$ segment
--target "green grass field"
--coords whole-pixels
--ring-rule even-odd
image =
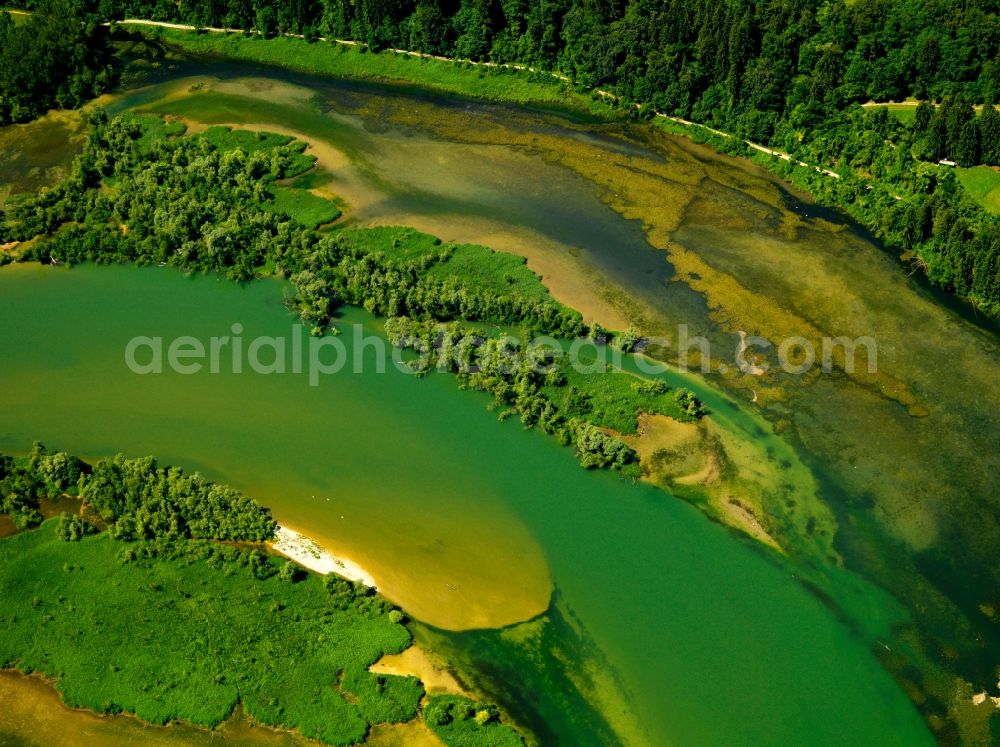
[[[298,729],[303,735],[337,745],[362,741],[371,723],[406,721],[416,716],[423,688],[417,679],[371,674],[367,668],[385,653],[398,653],[410,644],[410,634],[380,597],[357,597],[349,584],[335,596],[327,592],[320,577],[308,575],[295,582],[273,573],[283,561],[271,557],[261,566],[246,562],[250,553],[226,546],[189,542],[171,557],[142,558],[141,545],[112,540],[106,533],[70,543],[57,539],[54,519],[38,528],[0,541],[0,665],[54,677],[67,705],[103,712],[129,712],[155,724],[179,720],[212,727],[227,718],[238,701],[261,723]]]
[[[395,259],[406,260],[418,260],[424,256],[440,254],[444,248],[440,239],[432,235],[420,232],[411,227],[385,227],[377,226],[360,229],[346,229],[341,233],[352,242],[372,252],[381,251]]]
[[[685,413],[676,400],[673,391],[658,393],[644,389],[643,385],[651,381],[613,367],[604,373],[588,373],[566,365],[564,372],[567,381],[565,387],[544,386],[543,391],[555,404],[563,403],[565,411],[572,415],[579,415],[600,428],[608,428],[623,434],[634,434],[638,429],[638,413],[667,415],[681,421],[691,421],[695,419]],[[584,351],[578,356],[585,365],[597,359]],[[577,396],[567,394],[570,387],[575,388]],[[567,402],[567,397],[573,397],[573,402]]]
[[[273,202],[261,204],[264,208],[288,215],[306,227],[313,229],[336,220],[341,214],[340,209],[331,201],[316,195],[304,189],[278,186],[275,190],[275,194]]]
[[[143,135],[136,141],[142,152],[148,153],[154,142],[182,135],[186,132],[186,126],[180,122],[169,122],[156,115],[148,114],[125,114],[121,116],[127,120],[140,125],[143,129]]]
[[[494,295],[513,296],[533,301],[552,301],[551,296],[538,275],[529,268],[524,257],[472,244],[443,244],[438,238],[407,227],[375,227],[362,229],[347,229],[342,234],[370,251],[380,251],[395,259],[416,260],[430,255],[446,258],[436,262],[427,270],[426,275],[440,281],[455,279],[463,286]]]
[[[442,281],[452,277],[462,278],[463,282],[483,291],[500,295],[513,295],[535,300],[551,300],[551,296],[538,275],[528,268],[526,259],[522,256],[497,251],[479,245],[461,244],[448,246],[452,251],[448,259],[431,268],[428,275]]]
[[[916,105],[908,103],[903,103],[891,104],[884,105],[890,114],[906,125],[912,125],[915,120]]]
[[[995,214],[1000,214],[1000,171],[990,166],[983,165],[970,168],[957,168],[956,172],[959,180],[965,190],[988,211]]]
[[[125,25],[129,31],[160,40],[188,52],[203,55],[218,55],[241,61],[278,66],[301,72],[326,75],[347,79],[408,83],[429,90],[500,102],[568,108],[605,117],[609,112],[607,105],[546,74],[534,74],[513,70],[476,67],[465,64],[417,58],[388,52],[372,53],[351,46],[281,37],[267,40],[235,34],[198,33],[190,31]]]
[[[261,150],[267,150],[288,145],[294,139],[289,136],[262,131],[240,129],[234,130],[228,127],[220,126],[213,126],[204,131],[201,136],[221,151],[232,150],[238,148],[248,153],[252,153]]]

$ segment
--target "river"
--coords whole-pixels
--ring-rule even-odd
[[[282,286],[272,281],[242,287],[213,277],[187,278],[175,270],[83,267],[70,270],[24,266],[0,272],[0,293],[9,307],[0,324],[0,386],[6,394],[0,422],[0,449],[23,450],[33,437],[86,456],[150,453],[245,489],[274,511],[277,519],[314,535],[370,570],[385,592],[417,616],[445,623],[510,622],[466,617],[462,610],[497,596],[499,613],[529,615],[532,620],[489,633],[448,633],[428,626],[417,635],[469,657],[469,671],[549,743],[595,744],[618,737],[642,744],[724,743],[739,735],[751,741],[838,743],[846,711],[871,738],[912,744],[927,734],[915,710],[862,641],[766,553],[653,487],[622,482],[614,473],[586,473],[569,450],[512,422],[499,425],[480,394],[462,393],[445,374],[418,379],[389,367],[385,373],[354,374],[352,365],[310,388],[307,374],[134,374],[125,364],[124,349],[135,335],[209,339],[242,324],[244,337],[291,335],[292,322],[281,304]],[[872,590],[871,606],[883,610],[883,636],[903,612]],[[376,336],[378,323],[354,310],[339,322],[345,330],[357,323]]]
[[[241,289],[213,279],[167,279],[153,271],[6,272],[4,294],[24,290],[4,328],[4,392],[19,392],[0,423],[3,448],[23,451],[33,437],[87,455],[152,453],[234,483],[274,508],[278,516],[364,564],[416,618],[432,623],[417,635],[460,661],[530,729],[569,744],[611,737],[639,743],[725,741],[737,733],[780,742],[837,740],[838,711],[880,705],[871,728],[918,739],[905,708],[872,651],[899,675],[910,662],[930,663],[922,678],[903,677],[932,714],[948,709],[953,670],[985,687],[999,658],[994,608],[997,476],[998,345],[994,333],[938,299],[878,247],[755,169],[641,127],[583,122],[555,115],[226,65],[178,65],[164,81],[108,100],[109,107],[182,116],[195,127],[219,123],[266,127],[306,137],[323,165],[314,183],[346,201],[346,224],[396,223],[524,254],[558,298],[611,326],[634,325],[674,340],[678,323],[709,339],[720,360],[731,356],[741,329],[775,339],[790,333],[876,337],[884,381],[844,375],[743,377],[714,373],[691,380],[716,409],[714,419],[751,446],[745,463],[781,465],[750,476],[758,507],[779,517],[800,570],[851,620],[846,626],[793,578],[795,567],[769,557],[664,493],[578,470],[569,453],[484,411],[485,400],[435,376],[419,382],[393,375],[338,378],[316,389],[285,376],[227,385],[224,377],[143,379],[124,370],[119,349],[133,334],[220,334],[234,322],[287,332],[273,284]],[[44,350],[25,344],[30,331],[51,341]],[[892,591],[900,606],[861,577]],[[503,625],[504,633],[461,631]]]

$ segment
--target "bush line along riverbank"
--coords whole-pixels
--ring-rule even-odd
[[[277,180],[297,177],[312,167],[312,159],[301,154],[305,144],[278,136],[212,128],[196,136],[182,136],[183,128],[152,116],[120,116],[110,121],[99,113],[94,115],[88,143],[67,182],[12,204],[7,222],[0,230],[0,241],[28,242],[18,256],[20,260],[160,263],[222,273],[238,280],[267,275],[289,276],[298,293],[289,304],[320,335],[339,304],[357,305],[387,318],[387,330],[397,346],[460,351],[464,357],[448,364],[470,386],[492,393],[503,417],[516,413],[527,428],[536,426],[575,447],[584,467],[613,467],[638,478],[637,454],[620,440],[637,429],[637,413],[664,414],[686,422],[702,416],[704,408],[690,392],[612,369],[601,375],[570,378],[566,359],[545,360],[544,373],[526,343],[496,333],[456,326],[441,330],[441,322],[474,321],[521,326],[524,341],[539,333],[571,338],[586,333],[598,344],[609,342],[628,354],[639,340],[630,329],[613,336],[595,323],[587,327],[579,314],[558,304],[520,258],[472,245],[443,245],[436,239],[409,229],[376,228],[323,232],[312,230],[272,204]],[[607,376],[619,383],[612,399],[604,397]],[[515,369],[506,364],[512,356],[522,363]]]
[[[425,695],[423,685],[414,677],[370,673],[369,667],[384,655],[400,653],[412,643],[403,613],[365,586],[333,574],[321,577],[267,553],[262,542],[272,538],[276,527],[267,510],[231,488],[143,459],[112,458],[90,465],[77,458],[36,444],[27,458],[0,457],[0,514],[10,515],[23,531],[0,540],[0,588],[5,602],[0,614],[0,666],[52,678],[67,705],[105,713],[127,712],[156,725],[181,721],[211,728],[221,724],[240,703],[254,720],[333,745],[360,743],[374,724],[407,722],[421,714],[447,745],[524,744],[494,708],[459,696]],[[41,500],[68,493],[79,497],[79,511],[42,522]]]

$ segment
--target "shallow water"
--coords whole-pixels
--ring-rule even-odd
[[[309,743],[291,735],[251,726],[244,717],[238,715],[214,732],[187,726],[177,725],[166,727],[150,726],[128,716],[102,716],[68,708],[62,704],[55,689],[41,679],[7,671],[0,671],[0,740],[2,747],[48,747],[56,744],[68,747],[86,747],[97,744],[107,747],[129,747],[138,743],[150,747],[166,747],[173,745],[250,745],[256,747],[297,747]]]
[[[282,285],[266,281],[243,287],[210,277],[186,278],[174,270],[82,267],[70,270],[19,265],[0,271],[0,291],[10,311],[0,319],[0,450],[24,450],[32,437],[87,456],[152,453],[249,490],[291,525],[305,528],[371,569],[386,593],[419,616],[457,595],[476,601],[498,593],[514,605],[555,588],[557,603],[551,614],[505,631],[451,634],[423,627],[419,632],[468,665],[467,676],[495,691],[516,718],[552,741],[583,745],[622,737],[641,744],[749,741],[840,743],[844,713],[856,720],[854,737],[911,745],[929,738],[916,711],[871,653],[874,639],[853,634],[782,566],[688,506],[651,487],[624,483],[613,474],[582,471],[570,451],[513,423],[498,425],[479,394],[456,392],[454,380],[442,375],[419,379],[394,371],[356,375],[351,366],[311,388],[305,376],[212,373],[136,375],[124,364],[124,348],[134,335],[211,337],[242,323],[245,337],[288,334],[292,322],[280,304]],[[863,588],[873,635],[885,636],[902,611],[873,589]],[[339,324],[361,323],[374,335],[379,327],[362,312],[350,311]]]
[[[450,100],[404,98],[386,91],[313,78],[282,80],[238,73],[253,72],[240,67],[210,67],[214,75],[192,75],[120,96],[109,106],[112,111],[129,110],[177,115],[193,123],[265,127],[307,138],[325,168],[324,178],[310,177],[317,183],[323,183],[347,204],[344,224],[411,225],[449,240],[483,244],[525,255],[560,299],[609,325],[624,326],[632,314],[655,323],[658,315],[682,315],[700,333],[706,332],[696,320],[707,315],[701,297],[680,285],[669,283],[672,272],[661,256],[650,250],[639,221],[624,221],[605,203],[591,181],[559,166],[528,142],[522,144],[474,137],[477,120],[493,110]],[[445,138],[408,123],[392,122],[393,115],[414,101],[441,116],[455,117],[458,136]],[[547,137],[583,137],[615,152],[632,153],[637,147],[603,135],[574,130],[557,132]],[[546,131],[552,129],[549,119],[531,123]],[[182,67],[179,73],[204,69]],[[470,140],[462,139],[467,127]]]
[[[51,113],[31,123],[0,128],[0,209],[3,209],[12,195],[34,192],[42,188],[54,185],[68,176],[71,159],[82,151],[85,138],[83,132],[84,118],[80,112],[66,112],[60,111]]]

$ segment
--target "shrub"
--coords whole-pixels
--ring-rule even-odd
[[[84,536],[94,533],[95,529],[91,523],[86,521],[77,515],[68,515],[64,513],[60,515],[56,527],[56,535],[62,540],[68,542],[73,542],[81,540]]]

